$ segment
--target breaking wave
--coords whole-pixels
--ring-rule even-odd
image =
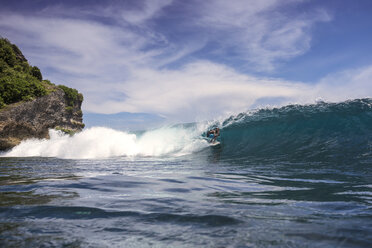
[[[3,155],[9,157],[26,157],[30,156],[51,157],[74,159],[86,159],[105,158],[119,156],[161,156],[169,154],[178,155],[182,155],[191,153],[195,150],[207,146],[206,140],[196,138],[198,132],[194,127],[189,129],[173,127],[162,128],[138,134],[125,132],[103,127],[93,127],[71,136],[55,130],[49,130],[50,139],[30,139],[22,142],[22,143]]]
[[[322,102],[310,105],[289,105],[281,108],[265,109],[244,113],[229,117],[223,121],[215,121],[212,126],[207,123],[200,123],[171,126],[139,133],[130,133],[102,127],[95,127],[87,129],[73,136],[63,135],[60,131],[50,130],[50,140],[27,140],[1,156],[15,156],[19,157],[32,156],[86,159],[103,158],[118,156],[174,156],[211,153],[217,149],[209,149],[207,141],[203,137],[206,131],[213,126],[219,126],[221,130],[221,145],[218,150],[220,158],[240,158],[251,157],[307,161],[328,160],[336,161],[363,160],[371,161],[372,153],[372,99],[357,99],[339,103],[328,103]]]

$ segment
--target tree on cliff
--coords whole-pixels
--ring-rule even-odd
[[[42,75],[39,68],[30,66],[18,47],[15,45],[10,43],[7,39],[1,38],[0,41],[0,108],[6,105],[24,100],[30,100],[36,97],[42,96],[47,94],[47,90],[44,83],[42,81]]]

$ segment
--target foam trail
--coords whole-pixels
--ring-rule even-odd
[[[51,157],[74,159],[88,159],[105,158],[117,156],[159,156],[172,154],[176,156],[181,155],[188,154],[207,146],[206,141],[200,138],[200,132],[195,128],[167,127],[145,132],[141,135],[114,130],[109,128],[99,127],[93,127],[71,136],[64,134],[60,131],[52,130],[49,131],[50,139],[30,139],[23,142],[8,152],[1,155],[4,157],[26,157],[30,156]]]

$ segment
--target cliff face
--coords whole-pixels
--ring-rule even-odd
[[[80,131],[83,127],[81,106],[83,99],[83,95],[76,90],[62,85],[57,86],[53,84],[48,80],[44,80],[38,67],[30,65],[18,47],[6,39],[0,37],[0,150],[7,150],[19,144],[22,140],[32,138],[49,138],[49,134],[48,129],[52,128],[59,129],[68,133]]]
[[[48,129],[53,128],[75,132],[81,130],[85,126],[82,122],[82,113],[81,109],[82,99],[73,99],[73,106],[71,106],[71,99],[69,102],[66,97],[66,93],[58,87],[54,86],[49,86],[52,88],[49,94],[35,99],[31,101],[27,101],[11,104],[0,110],[0,150],[4,150],[9,149],[19,144],[22,140],[30,138],[49,138]]]

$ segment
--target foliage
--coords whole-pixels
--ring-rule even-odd
[[[42,81],[42,75],[38,67],[34,66],[33,66],[31,70],[31,74],[40,81]]]
[[[4,107],[5,105],[3,98],[0,96],[0,108]]]
[[[50,85],[55,85],[53,84],[48,80],[42,80],[43,83]]]
[[[79,93],[76,89],[70,88],[66,86],[62,85],[58,85],[58,87],[62,89],[64,91],[66,100],[69,107],[74,107],[74,104],[78,101],[83,101],[83,95]]]
[[[11,43],[6,39],[0,38],[0,108],[4,107],[5,105],[25,100],[30,100],[36,97],[42,96],[48,94],[45,86],[41,83],[42,77],[40,70],[36,67],[30,66],[17,46]]]
[[[0,73],[1,75],[4,71],[5,72],[8,67],[7,63],[3,60],[0,58]]]
[[[38,80],[33,77],[29,75],[23,75],[13,70],[9,70],[0,77],[0,96],[5,104],[13,103],[24,100],[29,100],[35,97],[43,96],[47,93],[45,88]]]
[[[72,114],[73,112],[73,107],[71,106],[67,106],[65,109],[67,113]]]
[[[29,65],[26,59],[20,50],[16,45],[12,44],[6,39],[0,37],[0,108],[4,107],[5,105],[15,103],[21,101],[26,101],[51,93],[56,86],[48,80],[43,80],[39,67]],[[61,85],[58,87],[64,90],[67,103],[69,108],[66,110],[72,112],[74,106],[77,101],[83,102],[83,96],[77,90]]]
[[[5,39],[0,39],[0,58],[7,64],[12,67],[16,64],[16,55],[12,47],[12,43],[11,45],[10,42]]]
[[[69,134],[71,136],[75,134],[76,132],[76,131],[69,129],[63,128],[58,126],[54,128],[56,129],[54,130],[58,130],[64,132],[62,133]]]

